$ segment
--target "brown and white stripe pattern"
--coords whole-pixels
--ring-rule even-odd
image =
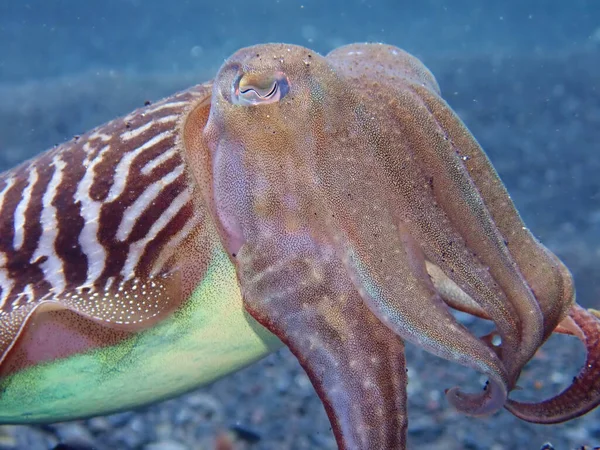
[[[0,176],[0,348],[0,360],[7,340],[32,309],[42,301],[57,301],[91,316],[117,323],[127,323],[128,317],[115,306],[122,291],[135,292],[138,287],[150,298],[164,292],[170,279],[171,262],[178,245],[202,226],[192,198],[199,194],[191,183],[180,148],[178,125],[191,101],[210,95],[210,85],[202,85],[138,110],[47,152]],[[143,303],[133,315],[138,319],[158,314],[159,308]],[[106,298],[108,291],[116,293],[111,300]],[[101,306],[93,297],[106,301]],[[104,314],[103,309],[113,308],[112,312]]]

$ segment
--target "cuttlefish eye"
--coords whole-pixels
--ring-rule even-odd
[[[277,102],[288,94],[290,86],[289,81],[283,72],[278,72],[270,75],[245,73],[237,77],[232,86],[232,103],[243,106],[265,104]]]

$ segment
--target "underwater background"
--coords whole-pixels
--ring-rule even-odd
[[[565,262],[574,274],[580,304],[600,308],[600,0],[533,0],[529,1],[459,0],[388,1],[202,0],[86,0],[0,0],[0,170],[5,170],[27,158],[132,109],[213,77],[222,61],[238,48],[262,42],[285,42],[303,45],[324,53],[349,42],[374,41],[397,45],[421,58],[437,78],[444,95],[488,153],[530,229]],[[43,426],[0,426],[0,449],[50,449],[61,443],[80,448],[162,450],[208,449],[334,449],[335,443],[325,412],[309,381],[289,351],[282,350],[251,367],[180,398],[130,412],[69,423]],[[546,426],[523,423],[505,411],[484,419],[464,417],[453,410],[444,399],[444,389],[457,385],[471,386],[485,381],[478,375],[407,345],[410,449],[539,449],[548,441],[558,450],[600,446],[600,410],[562,425]],[[520,383],[529,394],[522,399],[542,399],[563,389],[577,372],[585,355],[576,339],[553,336],[524,371]]]

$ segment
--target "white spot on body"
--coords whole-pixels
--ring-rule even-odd
[[[39,177],[36,165],[31,165],[28,176],[28,183],[22,193],[22,197],[15,210],[14,217],[14,234],[13,245],[15,252],[22,248],[24,241],[26,214],[27,209],[30,203],[33,189]]]
[[[138,220],[164,189],[166,187],[172,183],[183,174],[184,169],[184,165],[179,165],[171,172],[148,186],[135,201],[135,202],[125,209],[123,216],[118,228],[116,236],[119,241],[126,241]]]
[[[88,159],[90,154],[94,149],[91,145],[90,141],[86,141],[83,145],[82,148],[84,152],[88,155]],[[86,163],[90,162],[86,159],[84,162],[84,166],[86,166]]]
[[[105,201],[108,203],[117,199],[122,193],[125,187],[131,166],[136,157],[148,149],[158,144],[164,140],[172,136],[173,132],[172,130],[168,130],[154,136],[141,146],[125,154],[116,166],[114,177],[114,183],[112,185]]]
[[[66,283],[63,271],[63,261],[56,253],[55,248],[55,244],[58,233],[58,228],[57,211],[52,202],[56,196],[58,188],[62,181],[64,168],[66,167],[66,163],[61,159],[60,153],[53,158],[52,165],[56,168],[42,198],[42,209],[40,217],[40,221],[42,226],[42,233],[39,240],[38,245],[31,259],[31,264],[40,258],[45,257],[48,259],[40,264],[44,277],[51,285],[55,295],[62,293],[64,291]]]
[[[94,182],[95,168],[102,160],[104,156],[111,148],[107,145],[101,149],[97,156],[90,162],[82,179],[79,183],[74,198],[75,202],[81,202],[81,215],[85,222],[79,237],[79,242],[86,257],[88,262],[87,279],[85,284],[89,285],[93,285],[99,277],[104,269],[106,260],[106,251],[98,240],[99,218],[102,202],[92,200],[90,196],[90,189]]]
[[[5,253],[1,252],[0,255],[0,287],[2,290],[2,296],[0,299],[0,310],[4,308],[7,299],[14,285],[14,281],[10,278],[7,271],[5,267],[7,263],[7,259]]]
[[[96,140],[100,140],[103,142],[107,142],[111,140],[112,136],[102,133],[99,128],[98,130],[94,131],[89,137],[90,142],[91,141]]]
[[[177,151],[173,148],[170,149],[164,152],[159,156],[151,160],[141,168],[141,174],[146,176],[150,175],[153,170],[176,155]]]
[[[7,181],[7,182],[5,186],[0,193],[0,212],[1,212],[4,205],[5,196],[8,190],[9,190],[13,187],[15,183],[15,179],[14,177],[10,177]]]
[[[160,111],[167,109],[177,108],[181,108],[187,106],[189,103],[186,101],[173,101],[175,102],[158,103],[153,107],[146,110],[145,113],[148,114],[153,114]]]
[[[191,199],[189,191],[184,190],[174,199],[169,206],[154,223],[146,235],[141,239],[131,244],[129,250],[124,266],[121,273],[125,279],[131,279],[134,275],[136,267],[147,246],[169,223]]]
[[[127,141],[132,139],[142,134],[146,131],[148,131],[154,124],[155,123],[152,121],[133,129],[129,129],[120,135],[123,141]]]
[[[164,270],[164,266],[174,253],[179,246],[192,232],[195,227],[200,224],[200,219],[194,214],[186,223],[163,247],[160,254],[156,259],[150,273],[152,277],[155,276]]]
[[[27,284],[20,295],[21,298],[26,297],[25,303],[30,303],[34,301],[35,297],[33,288],[32,284]]]
[[[0,252],[0,288],[2,291],[2,295],[0,298],[0,310],[4,306],[9,295],[14,285],[14,281],[10,277],[5,267],[7,262],[6,254]],[[4,204],[6,193],[13,187],[15,183],[15,177],[10,177],[7,181],[5,186],[0,193],[0,213],[2,211]]]

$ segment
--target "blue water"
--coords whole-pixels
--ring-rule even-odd
[[[350,0],[258,0],[180,1],[118,0],[95,1],[51,0],[18,1],[2,0],[0,4],[0,82],[42,78],[99,68],[168,72],[201,67],[208,61],[212,64],[242,46],[262,42],[286,42],[309,46],[315,50],[325,52],[340,44],[357,41],[383,41],[396,44],[418,55],[474,53],[501,53],[506,54],[579,50],[600,45],[600,6],[597,0],[540,0],[522,1],[476,0],[372,1]]]

